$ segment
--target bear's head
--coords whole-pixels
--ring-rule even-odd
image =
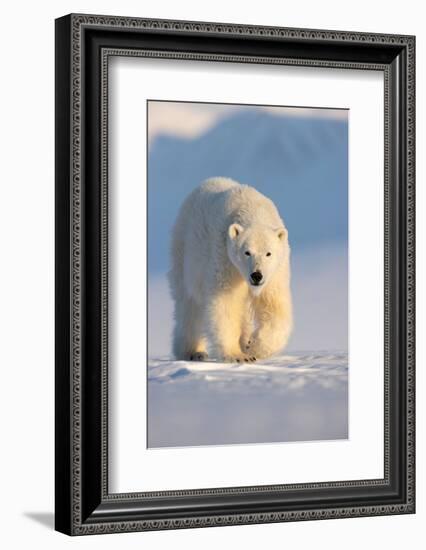
[[[228,227],[227,245],[228,257],[246,281],[250,289],[254,295],[259,295],[266,286],[277,269],[289,260],[288,232],[284,226],[275,228],[260,224],[253,225],[245,228],[236,222]]]

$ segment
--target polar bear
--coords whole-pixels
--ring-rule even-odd
[[[290,287],[290,250],[287,230],[273,202],[255,189],[228,178],[217,177],[208,179],[192,192],[183,203],[174,228],[171,250],[170,288],[175,303],[174,318],[173,353],[177,359],[204,361],[211,357],[224,362],[248,362],[267,357],[283,349],[287,342],[292,328],[292,305]]]

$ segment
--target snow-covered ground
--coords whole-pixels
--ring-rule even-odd
[[[234,444],[343,439],[348,438],[348,358],[346,352],[332,352],[298,353],[289,353],[256,363],[244,364],[226,364],[214,362],[196,362],[176,361],[165,358],[150,358],[148,370],[148,447],[163,447]]]

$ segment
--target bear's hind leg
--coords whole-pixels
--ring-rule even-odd
[[[181,360],[204,361],[208,359],[206,348],[206,340],[202,332],[203,322],[203,317],[201,308],[192,298],[185,297],[179,305],[176,305],[175,314],[175,326],[173,340],[173,352],[176,359]]]

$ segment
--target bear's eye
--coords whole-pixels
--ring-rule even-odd
[[[245,255],[247,256],[251,256],[251,253],[249,251],[245,251]]]
[[[267,252],[266,255],[267,257],[271,256],[271,252]]]

